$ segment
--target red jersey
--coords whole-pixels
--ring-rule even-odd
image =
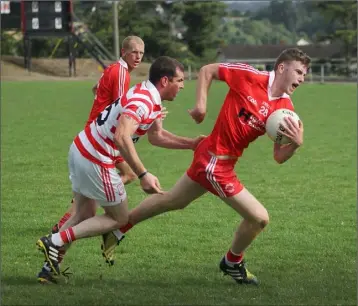
[[[215,124],[212,132],[208,137],[209,145],[208,150],[217,155],[229,155],[238,157],[242,155],[244,149],[248,147],[249,143],[253,141],[260,136],[265,134],[265,124],[268,117],[275,110],[281,108],[294,109],[289,95],[284,94],[280,97],[273,98],[270,93],[275,76],[275,72],[260,71],[248,65],[237,63],[235,64],[220,64],[219,69],[219,78],[227,83],[229,87],[229,92],[228,92]]]
[[[112,64],[105,69],[98,83],[95,97],[91,111],[88,119],[85,126],[87,126],[109,105],[113,103],[116,99],[120,98],[128,91],[130,83],[130,75],[128,71],[128,66],[126,62],[121,58],[118,62]]]

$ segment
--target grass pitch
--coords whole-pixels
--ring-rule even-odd
[[[42,255],[36,250],[35,243],[40,236],[46,234],[67,208],[71,195],[67,166],[68,149],[75,135],[82,129],[92,105],[91,82],[3,82],[1,93],[1,153],[2,157],[1,178],[1,302],[5,305],[205,305],[356,305],[356,120],[357,106],[356,87],[352,85],[304,85],[293,96],[296,110],[305,124],[305,143],[294,158],[282,165],[276,164],[272,157],[272,143],[265,135],[247,149],[237,166],[238,176],[249,190],[266,206],[270,214],[270,224],[247,251],[248,268],[262,281],[260,287],[240,286],[219,272],[218,263],[230,245],[233,233],[240,220],[239,216],[217,198],[208,194],[181,211],[168,213],[142,223],[132,229],[118,248],[116,265],[110,268],[105,265],[99,249],[100,237],[78,241],[67,254],[63,267],[70,266],[74,274],[69,282],[55,286],[41,286],[36,281],[36,275],[42,265]],[[195,82],[188,82],[174,103],[165,103],[170,112],[163,126],[176,134],[192,136],[210,133],[226,92],[226,84],[214,83],[209,96],[207,119],[200,125],[193,123],[186,110],[195,103]],[[147,168],[159,177],[163,188],[169,189],[189,166],[193,152],[168,150],[153,147],[143,138],[136,147]],[[127,188],[131,208],[137,205],[145,196],[136,182]]]

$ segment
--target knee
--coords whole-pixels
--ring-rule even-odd
[[[269,221],[269,215],[267,211],[268,210],[266,210],[262,212],[258,217],[256,221],[258,225],[261,229],[263,229],[268,225]]]

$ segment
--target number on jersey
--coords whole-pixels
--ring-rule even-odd
[[[261,114],[265,117],[267,117],[268,113],[268,109],[264,106],[261,106],[259,112]]]

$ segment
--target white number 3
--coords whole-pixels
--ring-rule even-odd
[[[268,113],[268,109],[264,106],[260,106],[262,107],[260,108],[259,113],[266,117],[267,117]]]

